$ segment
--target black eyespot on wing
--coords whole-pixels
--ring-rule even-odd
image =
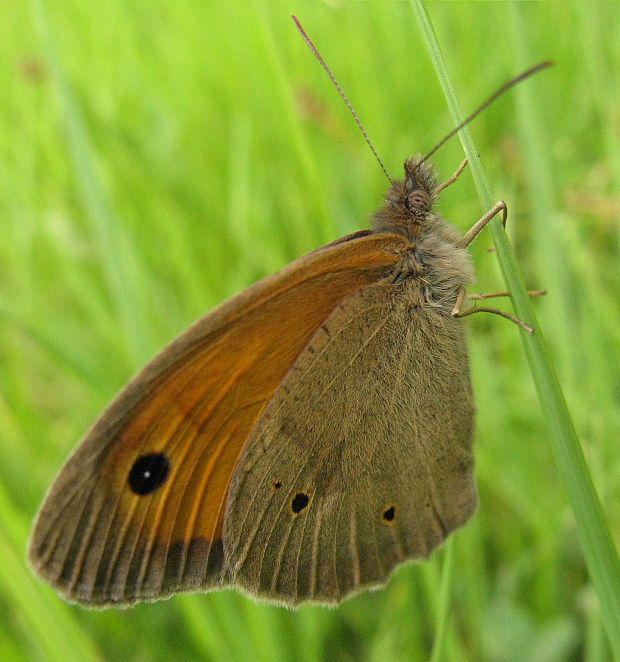
[[[128,478],[128,484],[130,488],[134,493],[142,496],[147,495],[155,491],[164,483],[168,476],[170,467],[167,457],[162,453],[151,453],[142,456],[136,460],[129,473]]]
[[[392,524],[396,517],[397,512],[397,508],[395,504],[392,504],[385,508],[382,514],[382,519],[383,523],[388,524]]]
[[[281,488],[282,486],[282,482],[280,481],[274,481],[272,484],[272,486],[274,490],[275,491]]]
[[[305,493],[297,493],[292,500],[291,505],[292,510],[295,515],[299,514],[303,510],[307,507],[310,501],[309,495]]]

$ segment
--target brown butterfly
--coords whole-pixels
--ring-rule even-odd
[[[432,211],[438,193],[460,173],[438,187],[431,166],[420,157],[405,161],[405,180],[393,182],[370,230],[356,232],[305,255],[216,308],[171,343],[132,380],[97,421],[57,477],[39,513],[29,549],[32,566],[68,600],[101,607],[161,599],[177,592],[235,586],[255,597],[293,605],[311,601],[334,604],[358,590],[384,583],[393,569],[405,560],[425,558],[475,511],[476,503],[472,451],[474,410],[462,316],[485,308],[463,309],[465,285],[474,282],[474,271],[465,247],[504,205],[500,203],[463,235]]]

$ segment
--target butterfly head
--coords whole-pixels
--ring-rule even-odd
[[[405,176],[403,180],[394,180],[386,196],[386,203],[377,213],[374,218],[373,228],[374,232],[394,232],[408,236],[419,233],[421,227],[431,211],[435,201],[435,191],[437,187],[437,182],[433,167],[423,160],[423,156],[419,155],[406,160],[404,164]]]

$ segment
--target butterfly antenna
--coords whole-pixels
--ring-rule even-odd
[[[427,160],[434,154],[449,140],[460,131],[483,111],[507,91],[514,86],[528,78],[543,69],[553,66],[553,61],[544,61],[528,69],[519,75],[511,79],[505,83],[464,120],[451,131],[427,154],[417,163],[418,167]]]
[[[394,183],[383,162],[370,139],[362,123],[349,100],[329,67],[304,29],[296,16],[291,16],[297,28],[304,40],[319,62],[336,88],[338,92],[352,116],[358,127],[364,139],[374,155],[381,168],[390,182]]]

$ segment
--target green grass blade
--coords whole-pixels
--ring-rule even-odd
[[[431,658],[431,662],[440,662],[444,657],[447,643],[446,636],[449,621],[451,590],[453,584],[454,574],[454,538],[449,538],[444,547],[443,564],[438,604],[437,625]]]
[[[550,430],[550,440],[559,471],[574,514],[584,555],[593,584],[600,601],[602,617],[616,658],[620,660],[620,563],[578,438],[561,389],[551,363],[548,349],[529,303],[527,292],[519,272],[516,260],[500,221],[496,219],[489,224],[500,264],[517,316],[536,330],[533,334],[521,333],[525,350],[544,414]],[[459,107],[431,22],[422,3],[414,0],[412,6],[425,36],[428,49],[455,123],[460,123],[464,116]],[[469,131],[465,127],[460,134],[483,209],[489,209],[494,202],[489,185]]]

